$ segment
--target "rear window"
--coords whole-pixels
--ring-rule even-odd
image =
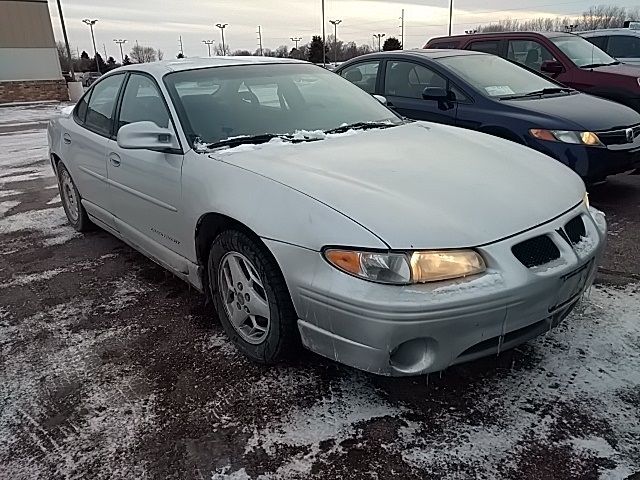
[[[479,51],[496,55],[499,55],[499,40],[489,40],[487,41],[476,41],[471,43],[468,49],[476,51]]]

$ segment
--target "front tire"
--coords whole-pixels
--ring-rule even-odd
[[[297,328],[297,317],[286,285],[279,267],[270,253],[265,247],[245,233],[235,230],[227,230],[219,235],[212,243],[208,260],[208,274],[210,293],[224,329],[236,347],[252,360],[259,363],[272,364],[281,360],[296,350],[299,344],[299,336]]]
[[[61,162],[57,165],[58,175],[58,183],[61,200],[68,220],[71,226],[78,232],[85,232],[90,230],[93,226],[85,209],[82,204],[80,195],[65,165]]]

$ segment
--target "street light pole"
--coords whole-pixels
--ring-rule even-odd
[[[290,37],[291,41],[295,42],[295,48],[297,51],[298,47],[298,42],[299,42],[303,39],[300,37]]]
[[[337,63],[337,25],[338,25],[343,21],[338,19],[336,20],[329,20],[330,23],[334,25],[334,64]]]
[[[60,0],[57,0],[57,3],[62,30],[65,43],[66,50],[69,63],[69,71],[72,82],[75,82],[75,76],[70,48],[65,25],[64,18],[61,5]]]
[[[97,51],[95,41],[94,32],[93,27],[98,20],[96,19],[92,20],[88,19],[83,19],[82,22],[89,26],[90,26],[92,38],[92,41],[94,49],[94,57],[96,64],[96,66],[98,73],[101,73],[99,63],[97,59]]]
[[[227,23],[223,24],[219,23],[215,26],[221,29],[222,41],[222,55],[225,56],[226,56],[226,50],[225,43],[224,30],[227,26],[228,25]]]
[[[326,47],[325,49],[326,43],[325,22],[325,0],[322,0],[322,23],[323,45],[322,44],[323,51],[323,66],[326,66]]]
[[[262,36],[261,27],[262,26],[258,25],[258,29],[257,34],[258,34],[259,46],[260,56],[264,56],[263,55]]]
[[[123,49],[122,45],[128,41],[125,39],[114,39],[113,41],[117,44],[119,45],[121,53],[121,59],[122,63],[124,62],[124,58]]]
[[[453,0],[450,0],[449,20],[449,24],[448,35],[451,36],[452,32],[452,24],[453,6]]]
[[[381,38],[382,38],[386,35],[383,33],[379,33],[377,34],[373,34],[373,37],[376,38],[377,38],[378,42],[379,51],[381,51]]]
[[[207,45],[208,49],[208,56],[211,57],[211,45],[215,42],[212,40],[203,40],[202,42]]]

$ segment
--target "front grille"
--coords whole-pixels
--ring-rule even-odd
[[[583,220],[581,216],[577,216],[571,220],[565,225],[564,229],[569,240],[572,245],[574,245],[580,242],[582,238],[586,236],[586,229]]]
[[[560,258],[560,251],[551,239],[545,235],[535,237],[515,245],[511,248],[515,257],[524,265],[528,268],[539,266]]]
[[[627,129],[619,129],[601,132],[596,132],[598,137],[604,145],[617,145],[633,143],[640,134],[640,124],[629,128],[630,128],[632,132],[632,138],[630,142],[627,136]]]

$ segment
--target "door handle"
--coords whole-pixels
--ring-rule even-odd
[[[63,136],[63,142],[68,145],[69,144],[73,143],[72,142],[70,135],[68,133],[64,133]]]
[[[119,167],[121,163],[121,160],[119,156],[115,153],[111,153],[109,156],[110,163],[115,167]]]

